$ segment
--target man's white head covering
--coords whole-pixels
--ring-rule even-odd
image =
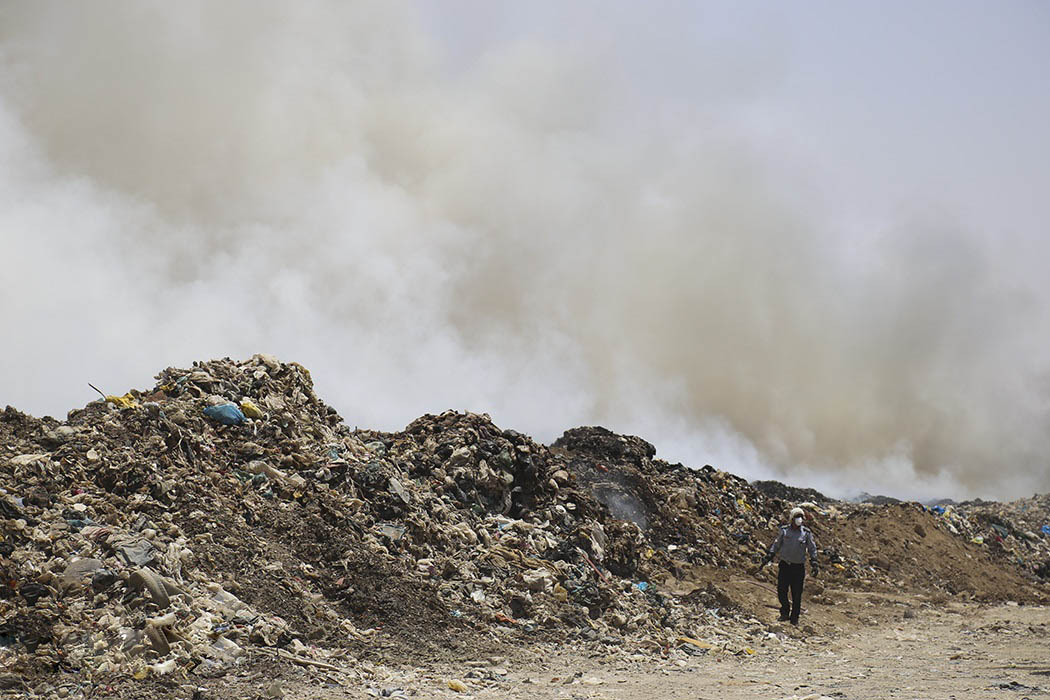
[[[793,520],[797,517],[804,517],[804,513],[803,509],[799,507],[796,507],[791,510],[790,515],[790,519]]]

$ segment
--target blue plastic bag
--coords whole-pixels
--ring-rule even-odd
[[[1041,531],[1043,534],[1050,535],[1050,525],[1044,525],[1041,527]]]
[[[206,407],[203,412],[206,417],[217,421],[225,425],[238,425],[242,423],[246,420],[245,416],[235,404],[229,403],[217,405]]]

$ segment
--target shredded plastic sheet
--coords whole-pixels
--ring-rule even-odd
[[[245,414],[234,404],[229,403],[213,406],[209,406],[205,408],[203,412],[205,416],[209,418],[225,425],[238,425],[242,423],[246,420]]]
[[[123,409],[128,408],[132,408],[138,405],[133,395],[129,392],[122,396],[110,395],[105,395],[105,401],[115,405],[119,408]]]

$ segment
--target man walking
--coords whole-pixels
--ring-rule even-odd
[[[768,564],[778,552],[780,557],[777,588],[780,605],[780,614],[779,621],[789,621],[794,625],[798,625],[805,572],[805,558],[808,553],[813,575],[817,575],[819,570],[816,547],[812,532],[803,525],[805,514],[801,508],[795,507],[790,514],[790,524],[781,527],[777,536],[763,560],[761,566]]]

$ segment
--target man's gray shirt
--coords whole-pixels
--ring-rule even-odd
[[[774,555],[779,551],[780,559],[789,563],[800,564],[805,563],[805,556],[808,552],[810,560],[815,560],[817,553],[813,535],[804,525],[797,529],[790,526],[782,526],[777,536],[769,550],[769,555]]]

